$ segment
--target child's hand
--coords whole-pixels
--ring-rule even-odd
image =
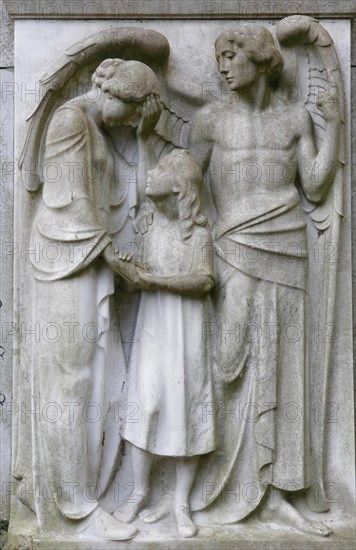
[[[131,260],[133,255],[117,251],[110,243],[103,252],[103,257],[105,260],[114,271],[120,275],[130,283],[137,284],[139,278],[135,264]]]
[[[133,257],[133,253],[127,253],[121,252],[119,249],[118,253],[118,257],[120,260],[129,262],[131,261]]]

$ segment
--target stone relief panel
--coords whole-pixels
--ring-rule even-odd
[[[348,106],[344,91],[348,76],[340,57],[341,29],[298,15],[276,23],[205,22],[206,33],[199,24],[162,23],[93,25],[74,23],[82,40],[73,44],[73,24],[57,26],[63,34],[52,47],[31,103],[18,102],[16,147],[19,166],[16,191],[16,232],[25,252],[16,258],[16,320],[19,326],[14,367],[15,396],[22,413],[14,416],[12,507],[12,538],[22,537],[24,518],[32,536],[81,541],[144,539],[147,530],[164,524],[168,537],[188,539],[213,529],[215,535],[246,518],[262,522],[266,533],[272,524],[317,537],[331,535],[333,518],[352,508],[351,470],[343,470],[340,450],[332,448],[331,437],[349,447],[352,406],[341,407],[338,398],[351,392],[351,301],[346,298],[345,315],[340,322],[341,286],[350,291],[349,228]],[[27,23],[16,41],[19,54],[34,31],[34,23]],[[339,420],[342,409],[343,427],[336,436],[332,420]],[[333,487],[342,495],[343,506],[334,506]],[[57,24],[46,23],[41,37],[51,35]],[[18,70],[24,77],[32,70],[22,61]],[[329,476],[331,465],[337,464],[335,478]],[[345,374],[336,376],[341,363]]]

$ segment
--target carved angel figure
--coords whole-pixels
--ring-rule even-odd
[[[196,113],[192,123],[190,149],[207,174],[216,211],[215,238],[217,279],[216,308],[218,327],[216,366],[222,381],[222,410],[217,411],[219,446],[224,451],[204,466],[205,482],[211,483],[204,503],[211,518],[219,522],[231,522],[244,518],[265,498],[261,517],[283,523],[305,532],[327,535],[331,532],[326,525],[306,520],[284,497],[289,492],[310,487],[310,470],[308,415],[308,253],[306,221],[300,197],[300,191],[313,206],[325,203],[338,171],[341,121],[337,97],[326,91],[319,94],[318,105],[326,122],[324,141],[317,151],[311,115],[305,107],[281,101],[275,91],[283,66],[283,59],[270,32],[260,25],[242,24],[219,35],[215,44],[218,67],[232,93],[225,102],[208,105]],[[223,495],[247,486],[254,487],[254,497],[240,499],[235,504]],[[307,31],[288,21],[279,30],[279,37],[291,40],[291,29],[297,35]],[[237,406],[245,412],[233,421],[230,416]],[[288,414],[292,403],[298,414]]]
[[[93,100],[90,95],[76,97],[57,109],[50,121],[45,142],[43,199],[34,218],[31,243],[40,249],[39,259],[33,258],[33,267],[36,284],[34,299],[36,318],[47,325],[55,321],[60,327],[69,324],[80,328],[67,342],[43,340],[34,347],[33,393],[39,396],[40,408],[54,401],[63,408],[65,403],[74,403],[81,408],[94,401],[101,409],[104,405],[107,365],[110,355],[110,340],[108,333],[111,318],[110,297],[114,292],[114,271],[130,281],[135,278],[135,264],[126,262],[126,255],[115,250],[111,240],[109,224],[112,213],[111,199],[115,194],[112,189],[120,183],[115,179],[114,160],[106,131],[112,127],[135,127],[139,135],[150,133],[158,120],[160,113],[158,82],[152,70],[141,62],[107,59],[102,62],[93,75]],[[62,518],[77,532],[118,540],[132,537],[136,530],[120,524],[102,509],[95,498],[88,500],[83,489],[90,483],[98,483],[101,463],[100,441],[103,436],[103,421],[93,425],[76,412],[71,418],[68,409],[57,423],[41,421],[36,428],[34,447],[36,473],[54,487],[53,505],[47,507],[42,500],[32,503],[40,522],[45,529],[57,518],[59,531]],[[119,342],[112,351],[115,355],[118,369],[125,370],[125,359]],[[97,337],[80,335],[84,326],[98,329]],[[49,256],[54,247],[58,252],[55,258]],[[57,178],[50,174],[54,166],[57,171]],[[69,489],[68,484],[73,484],[73,493]]]
[[[342,214],[344,147],[344,100],[340,69],[331,37],[317,21],[308,16],[287,17],[279,23],[275,32],[285,59],[267,28],[254,24],[242,24],[219,35],[215,43],[217,65],[230,91],[223,100],[209,103],[196,112],[192,119],[183,123],[184,131],[190,126],[189,149],[204,171],[210,216],[214,223],[215,256],[217,281],[214,293],[216,324],[210,334],[215,351],[216,395],[212,408],[217,424],[217,452],[202,458],[192,492],[191,509],[203,512],[204,522],[233,523],[260,509],[262,518],[291,526],[303,532],[326,536],[332,531],[326,524],[307,520],[286,499],[292,491],[304,491],[312,510],[323,511],[329,509],[324,491],[325,432],[324,421],[331,355],[331,340],[320,339],[310,350],[308,329],[312,315],[326,327],[333,324],[337,268],[337,254]],[[323,261],[317,268],[309,262],[308,249],[317,238],[319,248],[326,250],[332,241],[336,259],[331,265]],[[179,96],[202,104],[201,89],[192,82],[182,84],[174,73],[169,83]],[[319,426],[314,425],[310,438],[308,414],[310,391],[320,400],[322,418]],[[168,512],[167,497],[156,504],[149,517],[157,520]],[[314,500],[311,486],[317,486],[318,498]],[[314,384],[309,388],[310,376]]]

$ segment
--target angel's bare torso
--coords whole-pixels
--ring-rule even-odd
[[[193,125],[192,138],[192,149],[208,175],[211,185],[211,190],[218,216],[225,216],[230,211],[234,212],[236,208],[245,198],[258,195],[278,195],[283,191],[292,197],[297,193],[296,178],[298,170],[303,171],[303,160],[300,155],[301,141],[313,144],[309,151],[310,157],[314,156],[315,149],[311,133],[311,126],[308,113],[300,107],[291,110],[281,106],[271,106],[265,110],[256,112],[237,102],[220,104],[212,104],[205,107],[196,115]],[[307,177],[303,183],[308,187]]]

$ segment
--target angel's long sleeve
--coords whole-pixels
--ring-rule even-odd
[[[35,277],[40,280],[54,280],[66,277],[86,267],[97,257],[111,241],[99,218],[99,208],[98,197],[102,192],[102,179],[97,160],[98,148],[93,145],[96,129],[79,107],[66,105],[56,111],[49,126],[45,149],[43,201],[35,219],[32,236],[32,249],[36,251],[32,256],[32,261],[35,271]],[[103,151],[101,157],[105,158],[110,153]]]

